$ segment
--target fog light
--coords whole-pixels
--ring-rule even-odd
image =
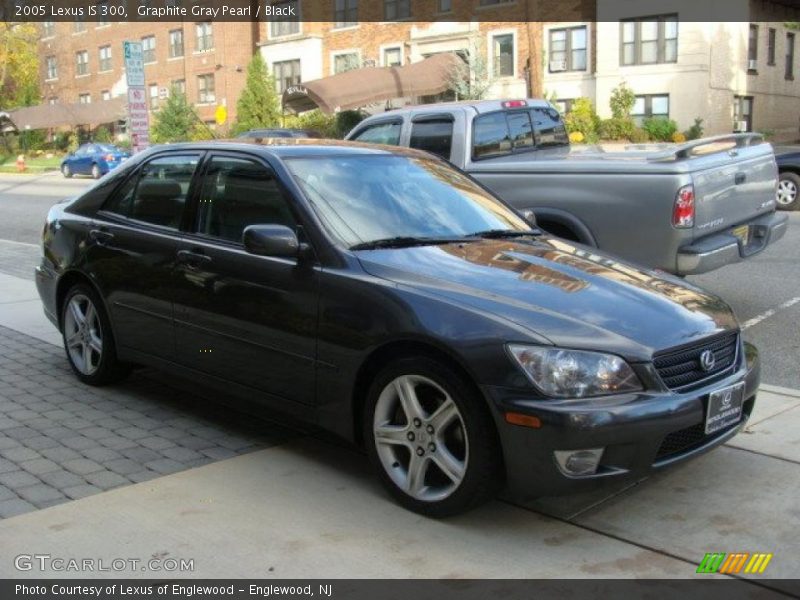
[[[596,449],[573,450],[567,451],[556,451],[554,452],[557,463],[561,471],[565,474],[571,476],[586,476],[595,474],[605,448],[598,448]]]

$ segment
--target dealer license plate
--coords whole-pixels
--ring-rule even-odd
[[[744,393],[744,382],[736,385],[716,391],[710,394],[708,404],[705,426],[705,432],[707,435],[715,433],[741,421],[742,408]]]

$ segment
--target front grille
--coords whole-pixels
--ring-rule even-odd
[[[726,433],[732,429],[739,426],[739,424],[734,425],[709,435],[705,435],[705,426],[703,422],[699,424],[668,434],[664,439],[657,453],[655,463],[663,459],[684,453],[701,446],[710,441]]]
[[[663,382],[669,389],[674,390],[685,388],[701,382],[722,376],[735,365],[738,353],[739,341],[738,333],[731,333],[655,354],[653,363]],[[707,350],[713,351],[715,363],[713,368],[707,371],[701,367],[700,356]]]

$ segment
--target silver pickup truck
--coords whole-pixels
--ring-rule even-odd
[[[675,145],[639,145],[606,152],[600,147],[571,148],[563,121],[557,110],[545,100],[529,100],[466,102],[415,106],[366,118],[347,136],[349,140],[414,147],[435,153],[461,168],[520,211],[532,210],[540,227],[557,236],[593,246],[644,265],[680,275],[699,274],[748,258],[783,237],[787,227],[787,216],[776,212],[777,169],[772,147],[756,134],[736,134]]]

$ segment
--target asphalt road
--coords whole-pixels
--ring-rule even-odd
[[[691,277],[690,281],[719,295],[732,305],[744,328],[746,338],[758,346],[761,351],[763,362],[763,381],[770,384],[800,389],[800,368],[796,365],[800,351],[800,213],[790,213],[791,223],[787,234],[781,242],[748,261],[703,276]],[[0,175],[0,265],[13,254],[16,262],[19,256],[32,257],[30,269],[35,258],[33,246],[38,244],[42,224],[49,207],[59,200],[76,194],[93,183],[90,179],[66,180],[58,173],[40,176],[18,176]],[[26,265],[17,265],[13,274],[20,268],[27,270]],[[9,240],[20,244],[4,244],[1,240]],[[28,252],[22,244],[30,244]]]

